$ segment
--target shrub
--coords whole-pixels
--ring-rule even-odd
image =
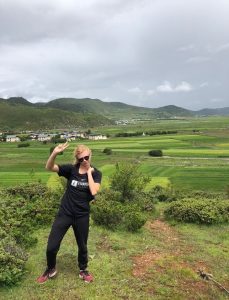
[[[103,154],[104,153],[108,155],[111,155],[112,153],[112,149],[108,148],[106,148],[103,150]]]
[[[17,195],[21,196],[26,199],[31,199],[34,197],[42,197],[43,199],[44,194],[48,192],[48,191],[45,185],[40,183],[32,183],[28,184],[24,184],[8,188],[6,190],[7,193],[14,196]]]
[[[186,199],[180,200],[173,202],[165,209],[164,213],[167,219],[174,219],[178,221],[184,222],[208,224],[221,223],[225,222],[229,222],[229,200],[220,200],[198,199],[194,199],[190,198]]]
[[[162,202],[168,201],[167,202],[178,200],[177,199],[179,193],[173,189],[172,188],[171,186],[165,188],[158,185],[150,190],[149,193],[151,193],[152,196],[150,197],[153,197],[159,201]]]
[[[18,148],[27,147],[31,146],[30,145],[30,143],[21,143],[17,145]]]
[[[146,220],[146,216],[142,212],[138,205],[130,203],[122,203],[118,201],[113,199],[109,199],[109,194],[102,193],[97,197],[96,204],[92,206],[92,218],[95,224],[104,226],[109,229],[113,230],[117,229],[121,229],[134,232],[141,228],[145,224]]]
[[[151,156],[158,157],[162,157],[163,155],[163,154],[162,150],[158,150],[160,149],[156,150],[151,150],[147,153]]]
[[[24,270],[25,264],[27,260],[28,257],[25,251],[21,247],[17,245],[15,240],[10,236],[4,235],[5,236],[0,238],[0,285],[12,285],[18,282],[21,278],[25,272]]]
[[[14,284],[19,281],[24,272],[24,267],[28,256],[25,251],[26,248],[34,244],[38,240],[31,235],[38,226],[45,224],[50,223],[54,216],[59,205],[60,191],[57,190],[56,193],[51,193],[43,184],[32,184],[27,184],[10,188],[4,190],[0,190],[0,284],[9,285]]]
[[[121,198],[120,198],[122,202],[135,200],[134,199],[135,195],[142,192],[144,189],[146,184],[150,181],[150,177],[146,176],[139,171],[139,166],[135,163],[118,163],[116,166],[116,170],[111,179],[111,184],[110,184],[112,192],[113,191],[117,191],[121,193]]]

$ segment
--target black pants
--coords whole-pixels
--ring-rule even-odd
[[[78,247],[78,265],[81,271],[87,269],[88,257],[87,243],[89,228],[89,215],[84,216],[79,218],[68,216],[63,213],[57,213],[56,217],[52,226],[48,241],[46,254],[47,258],[47,267],[50,269],[56,267],[56,257],[60,247],[61,242],[63,238],[70,226],[72,226]]]

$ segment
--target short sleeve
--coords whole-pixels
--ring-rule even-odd
[[[65,177],[65,178],[69,179],[72,171],[72,165],[70,164],[66,164],[64,165],[58,165],[59,169],[58,175],[61,176]]]
[[[92,173],[92,177],[93,177],[95,183],[101,183],[102,177],[102,173],[98,170],[94,170],[96,171]]]

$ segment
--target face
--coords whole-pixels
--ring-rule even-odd
[[[90,155],[89,151],[86,150],[84,151],[77,156],[77,158],[78,162],[82,165],[80,166],[88,166],[89,163],[90,165]]]

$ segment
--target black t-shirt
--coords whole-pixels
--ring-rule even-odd
[[[58,176],[64,176],[67,180],[67,187],[65,192],[62,198],[60,206],[60,211],[61,211],[68,215],[75,216],[83,216],[89,214],[90,208],[89,202],[95,198],[91,193],[89,187],[88,181],[88,177],[87,173],[85,174],[79,174],[79,168],[80,164],[74,164],[76,165],[68,164],[63,165],[58,165],[59,169]],[[95,183],[101,183],[102,173],[97,169],[93,167],[95,171],[91,173]]]

